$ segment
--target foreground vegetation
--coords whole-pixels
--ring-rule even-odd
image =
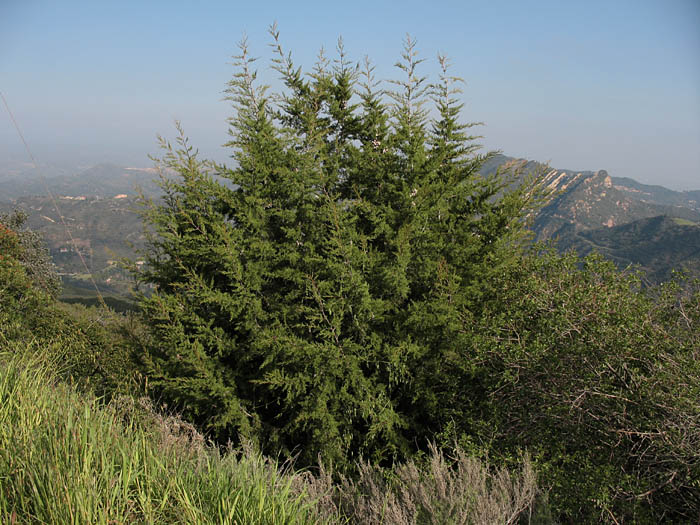
[[[293,489],[294,476],[279,473],[276,465],[251,452],[244,454],[219,454],[215,449],[204,445],[202,437],[181,421],[156,416],[146,408],[140,408],[127,398],[104,405],[94,398],[80,396],[67,385],[58,381],[38,354],[55,348],[23,348],[15,345],[0,354],[0,518],[3,523],[47,523],[78,524],[139,523],[225,524],[246,523],[295,524],[319,522],[313,512],[313,501]]]
[[[387,523],[512,523],[533,510],[536,488],[532,465],[526,460],[522,474],[511,476],[502,469],[493,475],[479,462],[460,453],[454,465],[434,448],[424,470],[412,462],[399,468],[392,483],[383,472],[364,463],[359,480],[334,482],[332,473],[322,469],[320,475],[293,471],[290,464],[279,465],[251,449],[221,451],[211,445],[190,425],[177,418],[158,415],[144,398],[139,405],[133,398],[121,397],[106,405],[96,398],[77,392],[54,372],[62,367],[46,359],[46,354],[60,356],[63,349],[17,342],[0,349],[0,522],[9,523],[111,524],[116,523],[222,524]]]
[[[7,381],[4,435],[8,449],[2,473],[2,511],[13,520],[93,519],[135,521],[221,522],[228,515],[240,520],[347,520],[353,523],[697,522],[700,514],[700,292],[698,282],[643,288],[635,273],[621,273],[597,256],[558,255],[542,246],[527,247],[527,220],[544,196],[537,184],[509,187],[507,177],[478,175],[485,160],[462,124],[445,58],[439,82],[431,86],[417,72],[420,61],[410,40],[399,68],[406,74],[394,92],[377,91],[369,64],[358,88],[359,69],[348,62],[341,45],[336,63],[323,58],[306,77],[293,63],[273,31],[276,68],[287,90],[274,96],[258,85],[245,44],[230,91],[236,114],[231,123],[235,170],[201,161],[182,135],[176,148],[165,142],[162,166],[178,177],[163,179],[164,200],[147,203],[144,212],[150,243],[137,277],[154,291],[141,299],[141,313],[129,316],[57,303],[51,270],[37,238],[11,218],[0,219],[0,316],[3,380]],[[158,408],[178,411],[187,423],[164,416],[138,402],[145,394]],[[261,455],[296,460],[296,469],[283,471]]]
[[[512,523],[534,512],[537,492],[534,470],[528,458],[513,476],[503,469],[493,469],[457,449],[455,459],[446,458],[436,447],[425,458],[409,462],[393,472],[363,463],[358,477],[349,479],[320,464],[320,469],[296,471],[290,461],[279,462],[265,458],[253,447],[217,447],[184,420],[156,409],[146,397],[131,356],[144,336],[135,321],[101,309],[69,308],[57,302],[45,285],[51,273],[48,259],[38,251],[37,238],[30,232],[9,230],[4,224],[22,225],[16,217],[0,226],[0,297],[0,460],[0,522],[5,523],[179,523],[194,524],[399,523]]]

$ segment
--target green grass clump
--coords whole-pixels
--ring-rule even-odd
[[[686,226],[698,226],[698,223],[682,218],[674,218],[672,219],[677,225]]]
[[[0,354],[0,523],[92,524],[143,523],[231,524],[235,523],[286,524],[318,523],[312,501],[294,485],[294,476],[281,472],[277,464],[253,452],[231,451],[223,454],[207,445],[194,429],[176,419],[160,416],[128,398],[116,399],[106,405],[96,398],[79,394],[50,371],[54,368],[41,355],[56,355],[56,349],[41,348],[42,354],[30,343],[7,344]]]

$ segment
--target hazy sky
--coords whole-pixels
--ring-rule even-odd
[[[226,118],[232,114],[222,92],[233,71],[229,63],[243,34],[247,34],[253,53],[260,57],[260,76],[274,83],[275,75],[268,70],[268,25],[277,20],[283,42],[300,65],[311,66],[321,45],[333,52],[338,35],[342,35],[347,52],[358,61],[368,54],[382,78],[392,78],[406,32],[417,38],[427,75],[436,72],[436,55],[440,50],[452,59],[453,73],[464,78],[465,121],[483,121],[484,146],[510,155],[551,162],[554,167],[585,170],[607,169],[613,176],[625,176],[678,189],[700,189],[700,0],[496,1],[413,2],[357,1],[353,2],[193,1],[78,1],[0,0],[0,86],[40,164],[70,160],[84,164],[105,161],[148,167],[147,153],[157,153],[156,133],[173,136],[173,119],[180,119],[192,142],[208,157],[225,160]],[[0,158],[24,158],[20,141],[0,105]]]

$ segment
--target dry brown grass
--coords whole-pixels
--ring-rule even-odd
[[[512,474],[505,469],[490,470],[481,460],[470,457],[460,449],[455,450],[453,457],[447,457],[436,446],[431,446],[429,456],[423,464],[412,461],[399,466],[392,472],[364,463],[360,463],[358,476],[352,480],[344,477],[334,484],[332,473],[322,467],[315,475],[308,472],[299,478],[307,495],[316,500],[319,517],[339,516],[355,524],[413,525],[418,524],[467,524],[484,525],[516,523],[523,518],[527,521],[533,510],[537,493],[536,475],[529,458],[523,457],[521,471]]]

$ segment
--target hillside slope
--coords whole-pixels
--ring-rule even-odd
[[[679,192],[671,190],[662,186],[642,184],[630,178],[622,177],[613,177],[612,181],[615,188],[631,198],[655,204],[683,207],[700,211],[700,190]]]
[[[700,224],[666,216],[658,216],[639,220],[610,228],[602,228],[578,231],[571,228],[560,230],[558,237],[558,245],[561,250],[574,249],[582,256],[595,251],[615,262],[618,267],[625,268],[631,265],[639,265],[651,283],[667,281],[672,277],[672,270],[683,270],[691,277],[700,277]]]
[[[673,270],[683,270],[691,276],[700,276],[700,191],[677,192],[663,187],[640,184],[632,179],[611,177],[606,171],[582,171],[551,169],[538,162],[497,155],[486,164],[483,172],[488,175],[518,164],[524,173],[543,172],[541,181],[552,193],[549,201],[536,216],[532,226],[536,240],[554,240],[559,251],[574,249],[582,256],[596,250],[622,268],[637,264],[650,282],[659,283],[671,278]]]
[[[640,220],[663,215],[682,219],[692,222],[700,222],[700,212],[689,208],[656,204],[631,198],[625,192],[618,189],[606,171],[602,170],[595,172],[572,172],[561,170],[551,170],[544,179],[544,184],[555,193],[548,205],[543,208],[535,220],[533,228],[539,240],[548,239],[557,235],[562,228],[567,228],[571,225],[577,231],[606,227],[610,228]]]

